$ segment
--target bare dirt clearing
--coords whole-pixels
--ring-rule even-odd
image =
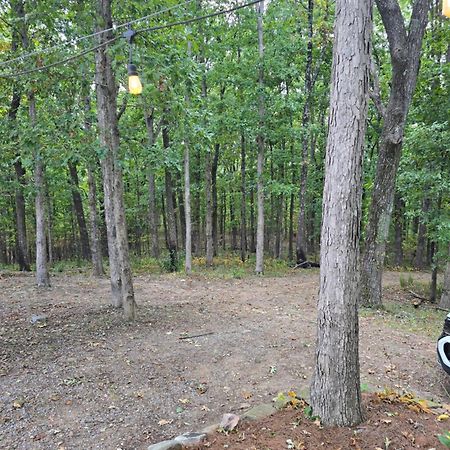
[[[109,282],[83,276],[54,276],[50,290],[39,290],[34,287],[34,278],[28,274],[0,277],[0,448],[41,449],[61,448],[142,449],[159,440],[215,422],[226,412],[239,412],[246,407],[271,400],[278,392],[293,389],[299,392],[308,387],[313,360],[318,275],[317,271],[298,271],[287,277],[221,280],[173,275],[135,277],[135,290],[139,306],[137,323],[123,324],[120,312],[109,307]],[[370,313],[361,318],[361,360],[362,382],[381,388],[386,386],[412,391],[421,396],[446,401],[447,379],[436,362],[434,338],[393,328]],[[385,275],[385,286],[399,286],[399,272]],[[29,320],[33,314],[47,316],[47,322],[32,325]],[[428,275],[415,273],[412,278],[428,282]]]

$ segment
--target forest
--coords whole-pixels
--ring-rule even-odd
[[[0,3],[0,279],[22,273],[45,299],[51,290],[86,280],[110,289],[105,301],[124,315],[117,323],[142,323],[149,314],[141,276],[161,277],[161,283],[224,277],[259,284],[276,274],[298,278],[320,275],[317,355],[311,383],[312,403],[325,424],[348,426],[359,423],[358,306],[381,312],[385,306],[383,271],[415,274],[427,286],[419,293],[411,280],[407,289],[416,299],[444,310],[450,310],[450,48],[449,5],[439,0],[381,0],[354,2],[347,0],[269,0],[263,1],[189,0],[143,1],[81,0],[11,0]],[[328,349],[335,347],[342,363],[326,377]],[[320,331],[328,330],[330,317],[340,317],[340,332],[322,340]],[[343,402],[331,413],[325,397],[334,395]],[[343,395],[342,386],[357,384],[354,396]],[[355,337],[347,346],[339,344],[348,333]]]

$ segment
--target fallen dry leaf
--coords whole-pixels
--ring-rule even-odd
[[[163,419],[158,422],[158,425],[162,426],[167,425],[173,423],[173,420],[169,420]]]

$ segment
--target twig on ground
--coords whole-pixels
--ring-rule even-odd
[[[207,332],[209,333],[205,333],[196,335],[185,336],[179,337],[179,340],[190,339],[194,338],[201,337],[214,334],[214,332]]]

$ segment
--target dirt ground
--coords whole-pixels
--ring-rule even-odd
[[[35,288],[33,275],[3,274],[0,279],[0,449],[144,449],[151,443],[217,422],[227,412],[239,413],[250,406],[269,401],[280,391],[294,390],[301,392],[308,387],[313,361],[318,275],[318,271],[293,271],[289,277],[222,280],[174,275],[144,275],[135,278],[135,293],[139,306],[137,323],[124,324],[120,312],[109,307],[109,282],[82,275],[52,277],[52,288],[42,290]],[[414,392],[419,396],[448,402],[448,379],[436,362],[435,339],[391,328],[370,316],[361,318],[361,381],[375,388],[390,387]],[[384,286],[398,286],[400,273],[385,273]],[[31,315],[46,315],[47,321],[30,324]],[[429,275],[414,273],[413,278],[428,281]]]

